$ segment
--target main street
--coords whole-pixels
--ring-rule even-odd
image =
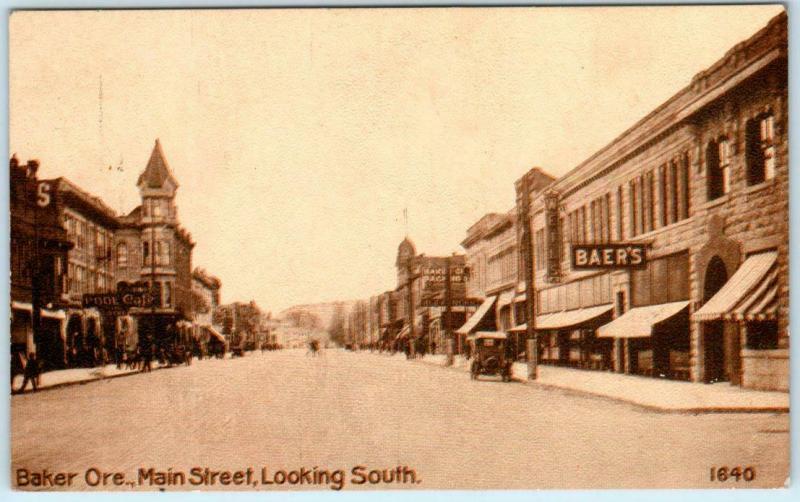
[[[385,355],[328,350],[318,358],[296,350],[250,354],[240,359],[194,361],[193,365],[12,397],[12,484],[18,470],[79,473],[72,488],[83,489],[86,469],[124,473],[127,480],[137,481],[139,468],[188,473],[192,467],[235,471],[254,467],[261,490],[278,487],[260,484],[262,466],[271,480],[279,470],[346,470],[345,489],[353,489],[350,472],[355,465],[378,470],[407,466],[416,472],[418,484],[373,485],[379,488],[430,488],[731,487],[781,486],[788,474],[789,455],[788,414],[661,414],[610,401],[520,384],[470,380],[467,373]],[[711,467],[753,466],[755,481],[709,482]],[[282,486],[282,488],[329,489],[330,484]],[[216,484],[210,487],[170,486],[165,489],[230,488]],[[136,489],[156,489],[147,482]]]

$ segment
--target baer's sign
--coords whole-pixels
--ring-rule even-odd
[[[594,269],[617,269],[640,268],[646,266],[648,244],[634,243],[616,243],[614,244],[581,244],[572,246],[571,260],[573,270]]]

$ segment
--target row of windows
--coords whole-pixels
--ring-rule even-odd
[[[684,153],[680,158],[664,164],[657,168],[646,172],[629,181],[626,190],[623,184],[618,186],[613,201],[611,191],[594,199],[588,204],[575,209],[559,220],[559,232],[561,236],[560,249],[548,249],[544,229],[535,231],[534,242],[535,263],[537,270],[545,269],[548,252],[559,254],[563,260],[568,258],[569,245],[573,243],[601,243],[613,241],[614,230],[617,241],[626,239],[622,216],[625,206],[624,196],[627,191],[629,218],[629,237],[634,237],[677,222],[689,217],[690,207],[689,172],[690,165],[688,153]]]
[[[77,250],[91,250],[88,246],[93,245],[96,250],[103,250],[97,255],[102,256],[110,244],[112,237],[110,232],[98,227],[91,225],[84,221],[65,213],[64,218],[64,226],[67,232],[69,239],[74,243]]]
[[[745,136],[746,156],[746,181],[748,185],[755,185],[775,177],[775,169],[774,118],[772,114],[767,113],[750,120],[746,124]],[[706,149],[706,182],[707,200],[714,200],[730,192],[731,188],[732,168],[732,149],[729,139],[725,136],[721,136],[708,142]]]
[[[170,242],[165,240],[159,240],[155,242],[155,265],[170,265],[172,262],[172,258]],[[123,268],[128,266],[129,260],[129,252],[127,244],[123,242],[117,245],[116,254],[118,267]],[[150,242],[142,242],[142,266],[151,265]]]
[[[538,291],[537,313],[543,314],[612,303],[610,274],[601,274],[554,287]]]
[[[112,288],[113,280],[111,274],[106,272],[93,270],[73,263],[69,263],[67,269],[67,291],[72,294],[95,293],[108,291]]]
[[[493,256],[488,261],[488,282],[493,285],[502,282],[514,281],[517,277],[517,256],[515,248],[509,248]]]

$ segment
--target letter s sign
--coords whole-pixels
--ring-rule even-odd
[[[38,184],[37,191],[37,205],[41,207],[46,207],[50,204],[51,200],[50,190],[51,188],[49,182],[42,182]]]

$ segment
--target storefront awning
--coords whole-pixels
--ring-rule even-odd
[[[688,307],[689,301],[676,302],[633,308],[621,316],[609,323],[598,328],[596,337],[637,338],[651,337],[653,326],[674,316]]]
[[[41,317],[46,318],[60,320],[66,320],[66,313],[62,310],[51,311],[53,310],[42,309],[40,312]]]
[[[32,312],[32,305],[31,303],[23,302],[13,301],[11,302],[12,310],[20,310],[30,312]]]
[[[407,338],[410,332],[410,329],[408,325],[404,325],[403,327],[398,333],[395,337],[396,340]]]
[[[497,298],[497,309],[499,310],[506,306],[511,304],[514,301],[515,291],[511,291],[507,291],[500,294]]]
[[[750,256],[714,296],[692,315],[692,321],[711,321],[723,319],[732,320],[753,320],[774,319],[777,306],[777,251],[771,251]]]
[[[476,329],[476,328],[480,322],[492,308],[497,298],[495,295],[486,299],[479,307],[476,311],[460,328],[456,330],[456,334],[468,334]]]
[[[523,324],[518,325],[508,330],[511,333],[518,333],[527,332],[527,323],[523,323]]]
[[[217,331],[214,327],[210,326],[204,326],[204,327],[209,333],[209,334],[215,338],[220,342],[224,344],[225,343],[225,339],[223,335]]]
[[[523,294],[518,294],[514,299],[514,303],[521,303],[526,301],[527,299],[527,297],[525,293],[521,293]]]
[[[558,312],[542,316],[537,316],[536,320],[535,329],[539,330],[560,329],[578,325],[592,320],[609,312],[614,307],[611,303],[598,306]]]

